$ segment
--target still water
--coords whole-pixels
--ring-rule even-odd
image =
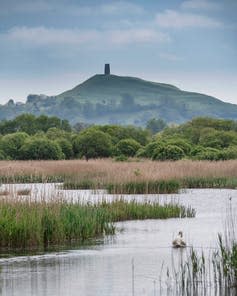
[[[136,199],[140,201],[151,200],[162,202],[175,201],[185,205],[190,205],[197,210],[196,218],[157,220],[133,221],[116,223],[117,229],[116,235],[105,238],[96,244],[86,247],[34,256],[22,256],[0,259],[1,270],[0,275],[0,295],[9,296],[26,296],[30,295],[43,296],[120,296],[132,296],[132,260],[134,264],[134,295],[165,295],[165,291],[160,291],[160,281],[165,287],[166,273],[166,266],[170,267],[173,261],[179,260],[189,248],[182,250],[172,249],[171,242],[179,230],[183,231],[187,245],[199,250],[204,250],[207,255],[217,246],[217,234],[225,231],[226,215],[231,206],[233,214],[237,209],[237,190],[200,189],[202,190],[185,190],[178,194],[168,195],[124,196],[125,199]],[[29,186],[34,194],[43,190],[48,197],[54,192],[60,197],[71,198],[75,200],[92,201],[104,199],[111,200],[115,196],[107,195],[101,191],[94,193],[90,191],[64,191],[59,189],[58,185],[49,185],[46,190],[44,185],[34,184]],[[21,189],[27,187],[23,185],[16,185]]]

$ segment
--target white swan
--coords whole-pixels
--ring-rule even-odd
[[[182,248],[186,247],[186,244],[184,240],[183,239],[183,232],[181,231],[179,231],[178,235],[175,240],[173,240],[172,244],[174,248]]]

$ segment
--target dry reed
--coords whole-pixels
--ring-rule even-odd
[[[48,161],[0,161],[0,177],[7,177],[23,175],[38,175],[46,177],[59,176],[67,178],[71,178],[81,180],[92,180],[99,184],[120,183],[138,181],[145,181],[164,180],[189,178],[212,177],[226,177],[237,178],[237,160],[223,161],[214,162],[208,161],[199,161],[183,160],[175,162],[159,162],[149,160],[137,162],[116,162],[110,159],[88,160],[90,161],[80,160]]]

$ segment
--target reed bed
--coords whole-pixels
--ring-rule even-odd
[[[105,201],[95,204],[70,203],[63,200],[50,200],[46,202],[43,199],[39,202],[15,197],[11,197],[0,200],[0,248],[3,250],[9,249],[16,250],[45,249],[51,246],[58,246],[77,242],[79,244],[87,240],[94,239],[109,234],[114,234],[115,230],[114,222],[135,219],[165,219],[173,217],[195,217],[195,210],[173,203],[162,205],[155,203],[148,203],[140,204],[135,201],[127,202],[121,199],[109,203]]]
[[[237,178],[231,177],[193,177],[191,178],[184,178],[181,182],[183,188],[222,188],[233,189],[237,189]]]
[[[106,190],[107,188],[108,193],[113,194],[162,194],[177,193],[181,186],[181,183],[176,180],[162,180],[158,181],[151,181],[143,182],[145,181],[136,182],[132,182],[121,184],[110,184],[106,185]]]
[[[214,162],[208,161],[197,161],[185,160],[168,162],[150,161],[151,160],[142,161],[116,162],[111,159],[86,160],[46,161],[0,161],[0,182],[7,183],[64,182],[64,189],[107,189],[112,193],[169,193],[176,192],[180,188],[237,188],[237,160],[223,161]],[[164,187],[159,184],[166,184]],[[163,192],[161,188],[164,188]]]

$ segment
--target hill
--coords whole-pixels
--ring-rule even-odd
[[[181,123],[197,116],[206,116],[237,120],[237,105],[226,103],[213,97],[198,93],[184,91],[172,85],[161,83],[150,82],[137,78],[112,75],[95,75],[76,87],[59,95],[50,97],[42,95],[28,95],[26,103],[15,103],[12,99],[6,104],[0,106],[0,119],[9,119],[26,112],[31,113],[36,115],[45,114],[50,116],[54,115],[69,120],[73,125],[77,122],[95,123],[102,124],[108,123],[113,124],[132,124],[144,126],[147,121],[152,118],[161,118],[170,123]]]

